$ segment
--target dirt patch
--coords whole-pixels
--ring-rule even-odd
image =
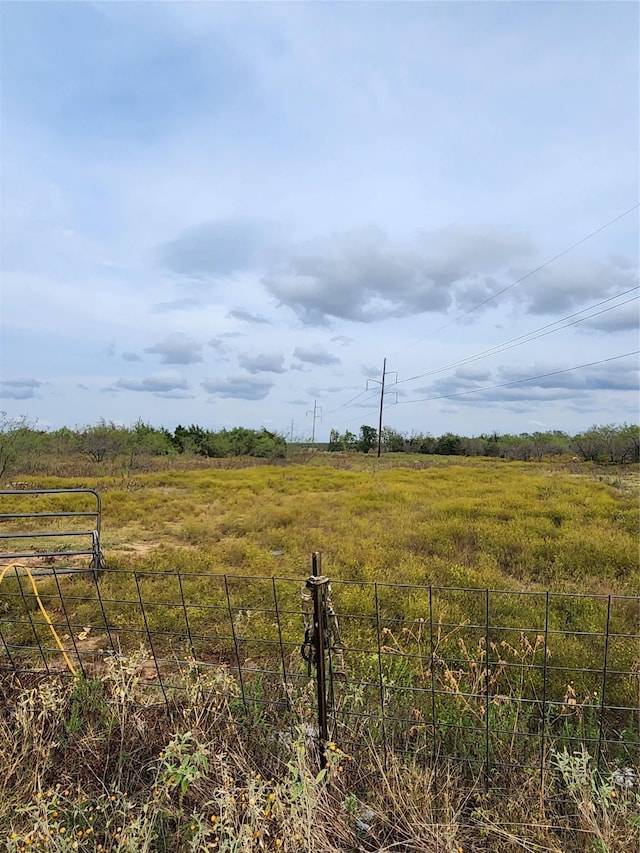
[[[142,556],[146,555],[158,547],[157,542],[129,542],[119,545],[114,545],[109,548],[110,552],[115,552],[133,554]]]

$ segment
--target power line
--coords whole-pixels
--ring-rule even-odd
[[[340,425],[355,422],[353,421],[362,420],[366,415],[371,414],[378,412],[378,406],[373,408],[363,409],[358,415],[340,420],[341,421],[334,421],[334,425]]]
[[[378,409],[379,413],[378,434],[378,455],[380,455],[381,449],[382,417],[385,396],[389,393],[386,383],[386,376],[394,375],[396,378],[392,385],[397,384],[397,377],[398,375],[396,371],[386,371],[386,357],[383,362],[382,376],[381,380],[370,377],[367,380],[365,389],[346,403],[327,413],[331,414],[347,407],[353,407],[354,402],[366,393],[370,391],[369,384],[372,382],[380,386],[380,393],[376,392],[368,397],[360,404],[359,408],[364,406],[369,401],[379,397],[380,402]],[[346,423],[359,419],[363,413],[358,415],[338,422],[339,424]],[[368,409],[367,412],[374,410]]]
[[[640,354],[640,350],[636,350],[628,353],[589,363],[578,365],[572,367],[511,381],[510,382],[448,394],[400,402],[399,405],[433,401],[441,399],[450,399],[471,394],[508,387],[558,375],[576,370],[592,367],[631,356]]]
[[[369,389],[365,388],[365,389],[361,391],[347,402],[342,404],[338,406],[333,410],[329,410],[326,414],[328,415],[347,407],[366,393]]]
[[[397,384],[402,384],[454,368],[506,350],[575,324],[587,320],[632,301],[628,300],[603,311],[580,318],[573,323],[566,323],[563,327],[559,324],[640,288],[635,287],[551,323],[495,346],[489,349],[446,366],[402,380]],[[640,202],[631,207],[556,254],[496,293],[436,329],[428,335],[409,345],[414,346],[448,327],[524,281],[613,225],[640,207]],[[369,390],[365,389],[349,400],[326,413],[331,414],[351,406]],[[357,418],[348,418],[340,423],[349,422]]]
[[[426,340],[441,331],[456,323],[461,319],[467,316],[513,288],[556,261],[616,223],[640,207],[640,202],[631,207],[588,234],[563,250],[559,252],[522,276],[513,282],[479,303],[466,310],[456,317],[448,321],[425,336],[409,346],[414,346]]]
[[[577,365],[572,367],[520,379],[505,383],[448,394],[439,395],[412,400],[396,401],[396,405],[400,405],[434,401],[442,399],[450,399],[475,393],[502,388],[534,381],[540,379],[594,366],[640,354],[639,350],[616,356],[594,362]],[[355,417],[344,419],[337,424],[349,423],[362,418],[365,414],[376,412],[378,408],[369,408]]]
[[[402,384],[462,366],[505,351],[593,318],[634,301],[638,297],[633,297],[602,310],[583,317],[578,316],[628,294],[640,290],[640,286],[636,286],[627,290],[550,323],[484,350],[444,366],[399,381],[398,384]],[[562,326],[558,325],[577,317],[577,319]]]

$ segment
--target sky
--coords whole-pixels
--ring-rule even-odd
[[[331,428],[357,433],[361,424],[377,425],[384,359],[386,363],[383,423],[402,432],[473,435],[558,429],[575,434],[593,424],[637,422],[639,395],[639,6],[632,2],[234,2],[9,2],[0,3],[1,303],[0,410],[46,429],[108,421],[128,425],[140,419],[155,426],[264,427],[297,439],[327,440]]]

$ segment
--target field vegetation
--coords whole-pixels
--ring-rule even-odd
[[[626,674],[608,683],[609,702],[628,708],[638,704],[639,645],[623,638],[638,633],[638,466],[579,461],[566,454],[535,460],[401,452],[372,455],[301,448],[293,459],[203,457],[183,452],[165,456],[161,471],[120,456],[89,460],[80,453],[46,457],[12,469],[17,488],[3,499],[3,512],[85,509],[80,496],[28,496],[18,488],[94,488],[103,499],[102,540],[108,571],[98,580],[104,596],[113,601],[108,618],[118,629],[119,648],[109,648],[99,668],[73,681],[3,676],[3,803],[0,828],[9,850],[152,850],[463,851],[494,849],[625,853],[638,845],[638,789],[615,781],[637,756],[638,719],[611,719],[620,744],[609,753],[608,772],[595,772],[595,749],[576,747],[581,734],[593,732],[598,710],[589,671],[601,665],[607,595],[617,596],[610,612],[610,666]],[[252,648],[253,667],[269,658],[273,615],[259,612],[271,595],[270,577],[279,578],[282,637],[292,650],[287,666],[305,673],[297,651],[301,641],[300,588],[315,550],[321,550],[346,646],[366,650],[346,657],[351,682],[338,700],[347,705],[368,702],[360,688],[377,666],[375,612],[386,648],[384,681],[421,690],[430,682],[424,620],[430,606],[441,626],[441,678],[456,705],[443,698],[439,720],[451,715],[440,735],[450,750],[473,755],[475,734],[465,738],[458,723],[474,724],[487,709],[459,698],[474,691],[485,649],[482,634],[463,627],[483,623],[486,588],[513,593],[492,598],[492,622],[506,629],[492,638],[499,651],[491,692],[534,694],[544,660],[539,641],[547,589],[556,595],[549,616],[557,681],[552,691],[574,710],[562,723],[569,737],[550,740],[543,773],[504,770],[499,786],[509,803],[485,793],[481,783],[454,763],[430,766],[419,750],[401,760],[380,750],[375,720],[352,732],[359,754],[346,741],[327,746],[327,769],[320,774],[305,703],[294,703],[292,715],[246,713],[235,675],[216,665],[203,671],[189,661],[191,653],[215,655],[226,600],[239,610],[233,628],[265,641]],[[102,620],[91,575],[37,582],[43,598],[69,595],[71,624],[100,627]],[[161,706],[138,653],[142,624],[136,595],[145,597],[149,630],[168,632],[154,640],[165,661],[174,658],[172,691]],[[8,575],[2,585],[4,637],[16,646],[34,629],[23,619],[24,602],[35,613],[37,602]],[[522,736],[536,721],[522,719],[520,706],[505,701],[490,712],[505,733],[504,757],[523,764]],[[201,606],[188,610],[196,648],[177,647],[185,629],[179,594]],[[399,716],[422,713],[412,695],[404,703],[389,691],[387,710]],[[19,532],[28,533],[43,521],[24,520]],[[522,675],[533,661],[539,665],[531,681]],[[26,743],[35,759],[24,772]],[[51,537],[46,547],[67,547],[64,540]],[[424,744],[429,732],[414,718]],[[50,530],[61,530],[66,521],[53,519]],[[578,641],[580,632],[595,634],[593,641]],[[244,689],[267,690],[256,681]],[[421,587],[405,591],[390,584]]]
[[[635,594],[639,588],[637,467],[620,468],[574,463],[510,463],[497,459],[389,454],[379,460],[359,454],[311,454],[304,464],[253,465],[251,460],[208,460],[204,468],[143,473],[127,476],[28,477],[23,484],[40,488],[95,487],[103,498],[103,544],[112,565],[136,565],[141,568],[181,566],[223,572],[241,570],[256,574],[278,573],[293,577],[307,570],[309,552],[321,549],[335,579],[515,589],[521,587],[580,592]],[[6,499],[9,512],[33,508],[33,500],[17,491]],[[58,498],[37,498],[41,509],[60,507]],[[75,507],[79,500],[69,495],[64,506]]]
[[[39,851],[99,853],[186,853],[190,851],[286,851],[290,853],[478,853],[485,850],[542,851],[549,853],[630,853],[640,842],[640,795],[634,787],[634,777],[596,772],[594,760],[585,749],[551,751],[542,779],[513,771],[508,796],[487,794],[480,783],[471,786],[453,765],[440,764],[437,770],[411,760],[384,754],[363,731],[356,758],[333,740],[324,746],[324,768],[320,770],[317,746],[303,717],[293,723],[247,714],[239,701],[238,683],[220,666],[203,673],[196,665],[184,667],[169,706],[158,706],[156,694],[141,676],[144,654],[108,657],[99,677],[70,679],[28,676],[4,678],[0,685],[0,760],[4,769],[0,781],[0,837],[8,853]]]

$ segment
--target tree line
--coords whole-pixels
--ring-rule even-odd
[[[287,442],[283,435],[263,428],[258,430],[239,427],[230,429],[210,430],[194,424],[187,426],[178,425],[174,430],[154,427],[140,420],[129,427],[102,420],[94,425],[54,430],[39,430],[25,418],[11,418],[0,412],[0,481],[5,480],[15,471],[27,472],[35,467],[28,460],[82,458],[89,466],[119,460],[126,471],[144,468],[145,458],[192,456],[214,458],[248,456],[274,460],[286,458]],[[582,461],[621,464],[640,462],[640,425],[616,425],[594,425],[586,431],[573,435],[558,430],[516,434],[501,434],[497,432],[471,437],[448,432],[436,437],[426,433],[404,433],[387,426],[382,430],[381,447],[384,452],[430,454],[452,456],[489,456],[510,460],[539,461],[546,458],[568,455]],[[379,433],[374,426],[362,425],[358,432],[331,430],[328,444],[315,443],[314,448],[331,452],[355,452],[368,453],[377,449]]]
[[[283,436],[264,428],[257,430],[238,427],[231,429],[209,430],[193,424],[187,427],[179,425],[172,431],[165,428],[156,428],[140,420],[130,427],[102,420],[97,424],[72,429],[65,427],[55,430],[39,430],[24,418],[11,418],[0,412],[0,481],[16,470],[26,471],[25,463],[29,458],[44,457],[80,457],[89,463],[98,464],[121,459],[124,469],[133,470],[143,466],[144,459],[150,457],[192,455],[212,458],[246,456],[277,459],[286,456],[286,442]]]
[[[595,425],[583,432],[573,435],[557,430],[515,434],[501,434],[497,432],[471,437],[448,432],[436,437],[428,433],[404,433],[390,427],[383,428],[381,446],[385,452],[430,454],[452,456],[483,456],[525,461],[540,461],[545,458],[568,455],[583,461],[617,464],[640,462],[640,425],[621,424]],[[327,449],[332,452],[350,451],[367,453],[377,447],[378,433],[375,427],[363,425],[357,435],[347,430],[344,434],[332,428]]]

